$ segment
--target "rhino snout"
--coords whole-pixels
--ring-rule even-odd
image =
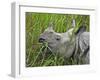
[[[42,43],[46,40],[43,38],[39,38],[39,42]]]

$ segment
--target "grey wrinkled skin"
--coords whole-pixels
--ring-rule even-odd
[[[81,33],[81,34],[76,36],[76,49],[74,54],[74,58],[77,62],[77,63],[81,64],[79,63],[88,64],[89,64],[90,60],[89,62],[89,50],[90,44],[89,40],[90,42],[89,38],[90,34],[89,36],[89,32],[85,32]]]
[[[88,64],[89,62],[89,32],[78,32],[81,33],[76,35],[75,33],[73,36],[73,32],[74,28],[69,29],[67,32],[63,33],[58,33],[54,31],[52,27],[47,27],[49,28],[45,29],[45,31],[41,34],[39,38],[39,42],[41,42],[41,39],[43,43],[45,41],[47,42],[50,49],[51,49],[52,53],[58,53],[62,56],[67,57],[65,58],[69,58],[73,55],[74,56],[74,60],[78,63],[80,64],[81,61],[83,64]]]

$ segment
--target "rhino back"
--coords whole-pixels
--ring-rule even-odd
[[[89,36],[89,32],[83,32],[80,36],[79,41],[79,45],[81,49],[83,52],[89,47],[90,43]]]

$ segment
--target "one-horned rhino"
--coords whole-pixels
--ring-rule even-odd
[[[39,38],[39,42],[44,43],[42,42],[47,42],[50,49],[51,49],[52,53],[58,53],[62,56],[66,57],[67,58],[71,58],[69,57],[74,56],[74,60],[78,63],[83,62],[81,63],[88,64],[89,62],[89,32],[86,32],[86,31],[85,27],[81,26],[83,27],[80,27],[76,33],[73,32],[74,28],[72,28],[67,31],[63,33],[58,33],[54,31],[52,26],[50,26],[46,29],[45,30],[42,34],[41,34]]]

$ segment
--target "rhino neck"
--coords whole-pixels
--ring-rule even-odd
[[[64,57],[68,58],[72,56],[75,49],[75,37],[73,37],[71,41],[67,42],[65,42],[61,45],[62,46],[58,48],[58,50],[59,54],[64,56]]]

